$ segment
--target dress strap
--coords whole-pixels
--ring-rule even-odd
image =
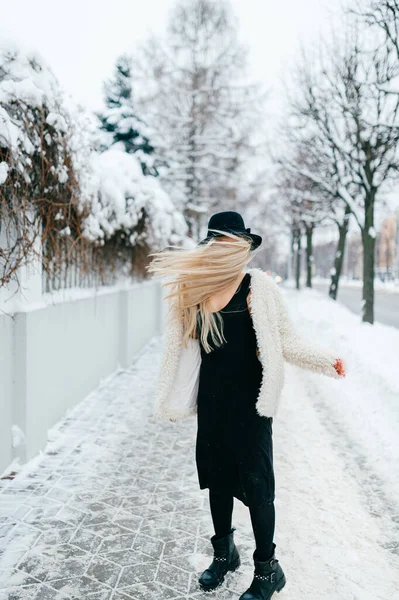
[[[233,296],[230,300],[228,304],[220,311],[221,313],[234,312],[239,312],[247,309],[247,300],[246,300],[249,290],[250,274],[246,273],[243,278],[238,288]]]

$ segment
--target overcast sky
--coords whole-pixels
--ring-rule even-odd
[[[145,39],[149,32],[163,32],[173,0],[34,0],[0,0],[0,35],[3,30],[39,51],[50,65],[62,84],[76,100],[94,109],[101,107],[102,95],[102,81],[111,74],[116,57],[121,53],[133,51],[136,45]],[[255,77],[262,80],[274,92],[271,98],[272,110],[279,106],[278,82],[297,54],[301,40],[308,43],[328,28],[332,4],[339,10],[340,0],[285,0],[281,3],[274,0],[232,0],[232,4],[239,19],[241,40],[250,47],[250,68]]]

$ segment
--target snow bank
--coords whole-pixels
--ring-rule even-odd
[[[125,232],[131,245],[141,241],[146,241],[150,247],[161,247],[169,243],[177,243],[185,237],[187,227],[182,214],[174,206],[168,194],[164,191],[156,178],[143,175],[139,159],[134,155],[125,153],[118,147],[113,147],[102,153],[92,153],[90,160],[90,167],[84,180],[82,189],[85,205],[89,206],[90,214],[85,221],[84,236],[93,241],[103,240],[109,238],[119,231]],[[144,216],[146,226],[142,232],[135,230]]]
[[[389,281],[384,282],[379,279],[375,279],[374,285],[375,289],[389,293],[399,293],[399,280]],[[359,280],[354,280],[341,277],[340,279],[339,286],[346,287],[359,288],[363,288],[363,282]],[[313,278],[314,283],[317,283],[326,285],[330,285],[331,281],[329,278],[317,277]]]

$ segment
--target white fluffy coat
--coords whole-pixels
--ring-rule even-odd
[[[273,417],[277,414],[280,398],[284,383],[284,360],[297,366],[315,371],[329,376],[339,378],[334,366],[338,355],[328,352],[311,344],[296,332],[290,319],[280,291],[276,283],[264,272],[258,268],[251,268],[247,270],[251,274],[250,289],[250,310],[256,335],[259,354],[263,369],[263,375],[256,405],[256,409],[259,415]],[[194,401],[185,399],[184,394],[172,393],[179,373],[179,386],[183,369],[181,368],[187,351],[182,345],[183,327],[177,316],[169,315],[164,336],[164,344],[155,396],[154,416],[164,419],[182,419],[197,412],[196,397]],[[187,381],[182,383],[188,389],[193,389],[193,368],[187,370]],[[191,345],[198,344],[197,353],[199,346],[199,340],[190,340]]]

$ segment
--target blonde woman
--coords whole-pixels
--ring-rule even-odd
[[[275,527],[275,484],[273,462],[272,426],[283,384],[283,360],[334,377],[345,376],[343,363],[336,355],[311,346],[294,331],[277,286],[264,272],[256,268],[244,270],[263,239],[246,228],[241,215],[231,210],[213,214],[209,221],[207,237],[194,249],[165,251],[156,254],[148,269],[156,276],[173,277],[163,285],[169,287],[170,310],[159,377],[157,385],[155,416],[174,421],[197,413],[196,463],[200,489],[209,488],[210,509],[215,532],[210,541],[213,547],[213,561],[198,579],[201,588],[209,592],[221,585],[227,572],[236,570],[240,564],[240,556],[234,541],[234,528],[232,524],[233,499],[237,498],[248,507],[256,545],[253,555],[255,576],[240,600],[268,600],[286,584],[285,575],[275,555],[274,531]],[[197,349],[200,357],[197,388],[195,384],[196,369],[181,363],[190,356],[188,348]]]

